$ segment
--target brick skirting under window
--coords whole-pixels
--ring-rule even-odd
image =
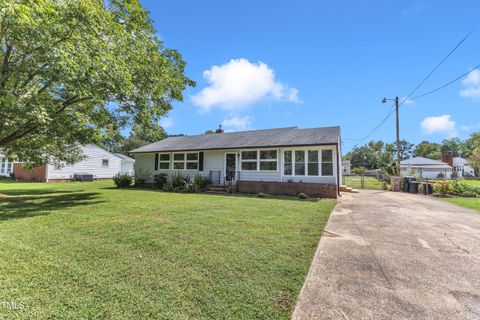
[[[295,196],[300,193],[304,193],[311,197],[320,198],[332,198],[336,199],[338,194],[337,185],[333,184],[309,183],[270,182],[266,181],[247,181],[241,180],[236,182],[236,186],[237,192],[244,193],[255,193],[262,192],[267,194],[286,195]]]

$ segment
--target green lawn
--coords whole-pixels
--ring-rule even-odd
[[[368,176],[360,177],[362,176],[344,176],[343,179],[343,184],[349,187],[356,189],[371,189],[380,190],[382,189],[381,185],[381,181],[380,181],[374,177]],[[362,179],[364,179],[363,182],[363,186],[362,183]]]
[[[303,201],[288,199],[263,199],[251,197],[164,193],[152,190],[126,189],[115,189],[110,181],[87,183],[6,183],[0,183],[0,200],[0,300],[25,303],[25,309],[13,311],[0,305],[0,319],[189,319],[193,318],[288,319],[306,275],[322,230],[334,205],[335,200]]]
[[[480,211],[480,198],[440,198],[443,200],[452,203],[469,208]]]

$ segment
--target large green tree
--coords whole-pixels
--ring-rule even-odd
[[[442,157],[441,156],[440,144],[427,141],[423,141],[416,145],[413,151],[413,156],[416,157],[422,157],[431,159],[438,160]]]
[[[79,159],[79,144],[100,142],[104,137],[111,138],[126,126],[140,126],[146,131],[157,128],[159,119],[172,109],[172,102],[183,99],[183,89],[194,84],[184,73],[185,63],[178,51],[165,48],[157,36],[148,13],[143,9],[138,0],[2,0],[0,7],[0,148],[3,153],[29,159],[38,163],[49,161],[63,161],[72,162]]]

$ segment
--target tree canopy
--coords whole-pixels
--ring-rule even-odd
[[[174,101],[183,99],[183,90],[196,84],[185,75],[185,62],[176,50],[166,49],[158,38],[150,17],[137,0],[66,0],[62,1],[46,0],[27,1],[3,0],[0,9],[0,41],[1,47],[0,68],[0,148],[3,153],[41,163],[49,161],[62,161],[73,162],[79,158],[79,144],[92,143],[118,138],[119,130],[126,127],[141,126],[145,132],[158,131],[160,118],[170,110]]]

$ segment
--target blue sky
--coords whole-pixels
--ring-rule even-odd
[[[186,90],[184,102],[176,103],[174,110],[162,122],[170,134],[198,134],[210,129],[216,129],[221,122],[227,130],[259,129],[276,127],[297,126],[302,128],[341,125],[344,151],[348,151],[364,137],[383,119],[389,110],[390,104],[380,104],[383,97],[405,97],[459,41],[470,30],[479,22],[480,1],[405,0],[389,1],[212,1],[174,1],[140,0],[155,21],[155,26],[165,46],[179,50],[188,64],[186,74],[197,83],[197,87]],[[455,135],[465,139],[473,130],[480,130],[480,72],[473,72],[463,81],[459,81],[437,93],[405,104],[401,108],[401,137],[415,143],[425,140],[438,141]],[[416,93],[420,94],[435,88],[480,64],[480,26]],[[361,144],[371,139],[393,141],[395,136],[394,117]]]

